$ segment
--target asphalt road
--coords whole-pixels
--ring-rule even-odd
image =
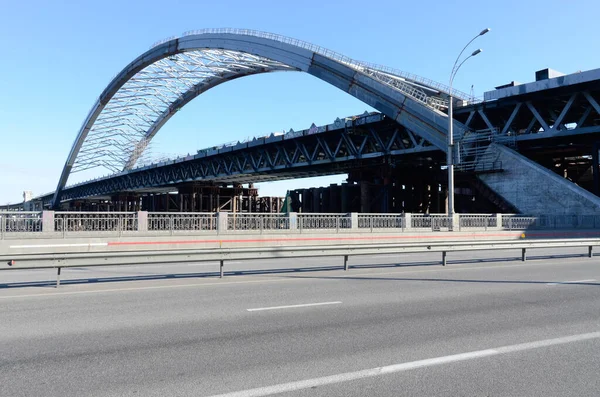
[[[48,270],[0,272],[0,396],[234,396],[271,395],[284,392],[291,396],[598,396],[600,383],[600,255],[589,260],[577,250],[532,251],[526,263],[516,259],[520,253],[458,253],[449,256],[449,267],[440,267],[438,255],[405,255],[401,257],[352,258],[350,271],[339,270],[340,259],[320,259],[235,263],[226,266],[229,272],[222,281],[214,276],[218,266],[199,267],[189,263],[165,267],[87,268],[64,270],[62,287],[56,290],[45,283],[55,276]]]

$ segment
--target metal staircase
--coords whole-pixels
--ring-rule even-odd
[[[487,130],[468,131],[456,142],[456,153],[455,170],[458,172],[473,173],[478,174],[483,173],[498,172],[502,172],[502,163],[495,154],[491,153],[487,149],[491,143],[497,143],[514,149],[516,145],[515,136],[500,136],[495,129],[485,129]]]

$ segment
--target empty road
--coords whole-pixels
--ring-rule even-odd
[[[449,267],[440,267],[438,254],[351,258],[351,271],[340,270],[341,260],[336,258],[234,263],[226,264],[226,278],[216,279],[217,264],[181,264],[167,266],[63,269],[63,285],[57,289],[45,284],[55,276],[51,270],[0,272],[0,396],[261,396],[265,395],[316,396],[598,396],[600,385],[600,257],[586,258],[582,249],[532,251],[527,262],[518,261],[519,252],[456,253],[449,255]]]

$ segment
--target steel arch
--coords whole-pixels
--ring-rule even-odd
[[[181,37],[159,43],[125,67],[108,85],[90,111],[75,140],[63,169],[53,200],[53,207],[60,203],[61,193],[72,171],[102,166],[117,171],[132,169],[152,138],[177,110],[205,91],[221,83],[252,74],[280,71],[300,71],[308,73],[341,89],[385,114],[416,133],[444,151],[447,115],[437,109],[445,106],[443,95],[447,88],[434,82],[388,68],[356,61],[326,49],[301,41],[277,35],[255,31],[231,29],[210,29],[188,33]],[[456,97],[466,97],[461,92],[453,92]]]

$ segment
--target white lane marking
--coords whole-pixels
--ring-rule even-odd
[[[255,397],[266,396],[344,382],[406,371],[414,369],[427,367],[511,353],[595,339],[600,338],[600,332],[588,333],[513,345],[433,358],[403,363],[357,371],[281,384],[270,386],[216,395],[211,397]]]
[[[340,304],[343,302],[339,301],[335,301],[331,302],[323,302],[317,303],[301,304],[293,305],[279,306],[271,307],[255,308],[247,309],[248,312],[274,310],[282,309],[297,308],[316,306],[329,305]]]
[[[199,283],[168,285],[137,287],[110,289],[104,289],[81,291],[55,292],[51,293],[29,294],[0,296],[0,299],[45,297],[52,296],[87,294],[93,294],[107,292],[134,291],[138,291],[158,289],[169,289],[227,285],[238,284],[271,283],[299,281],[314,281],[314,279],[306,278],[278,278],[281,276],[268,276],[269,278],[278,277],[274,279],[250,280],[227,282],[223,281],[208,283]],[[336,276],[336,280],[347,278],[353,278],[359,276],[371,276],[376,277],[388,275],[428,273],[430,272],[472,270],[477,270],[520,267],[559,266],[565,265],[565,262],[549,263],[534,263],[530,261],[523,264],[467,267],[457,267],[466,265],[459,264],[447,269],[435,269],[411,270],[397,269],[391,272],[359,272],[344,276]],[[322,278],[321,281],[330,281],[330,278]]]
[[[585,280],[568,281],[562,282],[547,283],[546,285],[552,286],[568,284],[581,283],[593,282],[597,280],[594,279],[587,279]]]
[[[104,246],[108,246],[108,243],[104,242],[106,243],[86,243],[64,244],[57,244],[29,245],[17,245],[9,246],[9,248],[48,248],[71,247],[81,247]]]

